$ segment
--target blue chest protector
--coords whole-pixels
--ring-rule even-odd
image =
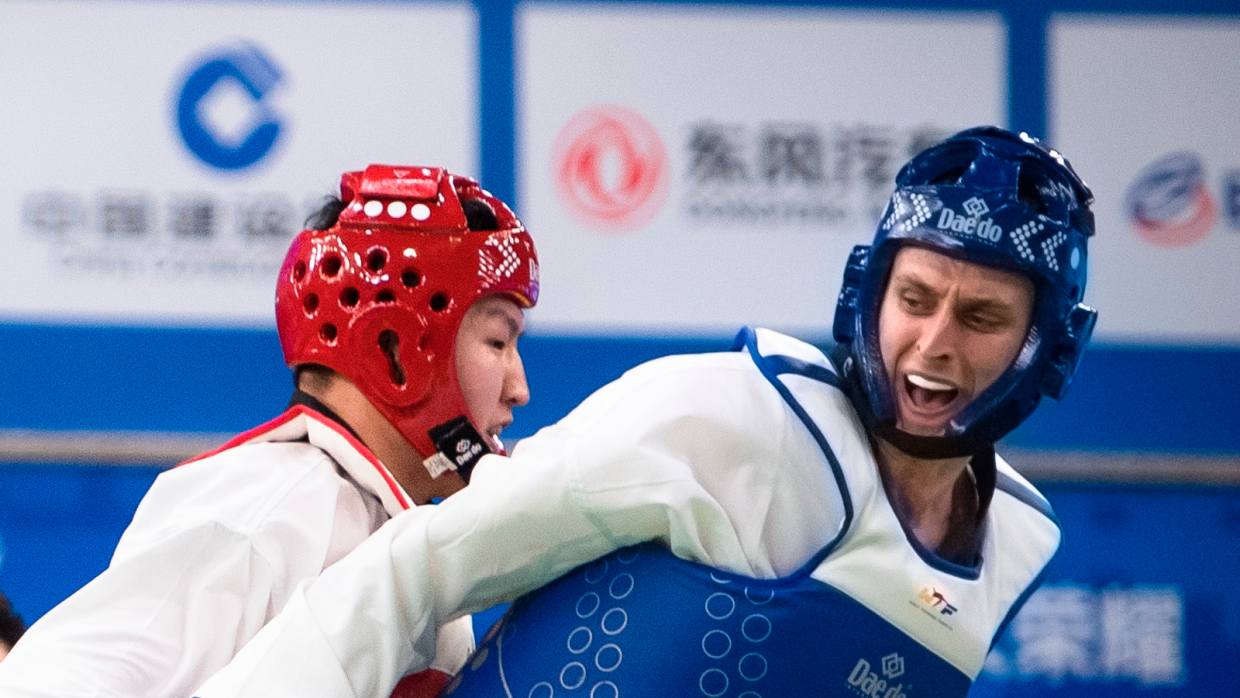
[[[623,549],[585,565],[514,602],[507,615],[488,633],[465,668],[443,691],[454,698],[786,698],[796,696],[867,698],[929,698],[965,696],[975,675],[961,670],[965,664],[978,670],[990,643],[1031,591],[1058,544],[1058,530],[1037,494],[1003,476],[1005,494],[990,510],[1009,524],[987,527],[984,554],[990,555],[989,569],[950,569],[911,545],[883,495],[872,461],[840,464],[816,420],[779,376],[795,374],[824,389],[838,390],[838,375],[825,364],[758,351],[759,334],[747,329],[738,342],[817,441],[841,490],[846,514],[841,530],[795,573],[782,579],[761,580],[729,573],[676,557],[661,544],[651,542]]]
[[[488,634],[470,662],[443,694],[459,697],[552,698],[559,695],[604,698],[704,697],[783,698],[794,696],[838,696],[880,698],[965,696],[971,679],[854,600],[803,573],[782,580],[759,580],[726,573],[677,558],[660,545],[649,543],[619,551],[577,569],[548,586],[518,600]]]

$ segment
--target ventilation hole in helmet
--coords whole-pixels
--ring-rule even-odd
[[[383,269],[387,262],[387,252],[381,248],[375,248],[368,253],[367,260],[367,266],[370,271],[377,273]]]
[[[394,384],[403,386],[406,382],[406,374],[399,360],[399,348],[400,340],[398,334],[394,331],[389,329],[381,332],[378,337],[378,344],[388,360],[390,376]]]
[[[349,287],[341,291],[339,299],[341,306],[348,308],[356,306],[359,301],[360,294],[356,288]]]
[[[1029,207],[1042,215],[1049,215],[1048,201],[1053,201],[1059,198],[1057,188],[1048,173],[1034,161],[1027,160],[1020,163],[1017,186],[1017,198]]]
[[[310,315],[314,314],[319,304],[319,299],[317,294],[308,294],[303,301],[303,306],[306,313]]]
[[[431,341],[431,335],[429,333],[420,335],[418,342],[418,348],[420,352],[424,352],[428,351]]]
[[[435,293],[430,300],[429,305],[432,310],[436,312],[441,312],[447,308],[449,304],[449,298],[443,293]]]
[[[377,303],[393,303],[395,299],[393,292],[389,289],[383,289],[376,294],[375,301]]]
[[[968,165],[951,167],[937,175],[931,180],[930,184],[935,185],[951,185],[958,184],[963,174],[968,170]]]
[[[333,255],[323,259],[320,266],[320,270],[323,276],[330,278],[334,277],[339,274],[342,266],[342,262],[340,258]]]
[[[915,155],[908,165],[907,180],[903,185],[925,185],[946,186],[959,185],[979,155],[977,146],[970,142],[952,142],[951,140]]]
[[[320,329],[319,335],[324,342],[330,344],[334,344],[337,338],[338,332],[336,326],[331,323],[325,323]]]
[[[297,261],[294,266],[293,273],[293,280],[297,282],[301,281],[305,277],[306,271],[306,265],[304,261]]]
[[[489,203],[481,199],[467,199],[462,202],[462,208],[466,218],[468,228],[472,231],[491,231],[499,229],[499,225],[497,215]]]
[[[416,270],[408,269],[401,273],[401,281],[404,286],[411,289],[419,286],[422,280],[420,275]]]

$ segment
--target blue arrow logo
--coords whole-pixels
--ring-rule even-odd
[[[280,136],[282,127],[281,120],[264,100],[281,81],[281,74],[276,65],[254,45],[245,45],[209,56],[188,77],[180,92],[177,104],[177,121],[180,133],[188,149],[206,164],[222,170],[239,170],[255,164],[270,151]],[[213,123],[208,109],[207,98],[215,91],[228,88],[248,96],[249,132],[231,138],[219,124]]]

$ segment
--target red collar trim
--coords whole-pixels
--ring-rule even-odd
[[[364,458],[371,464],[386,484],[399,505],[404,509],[409,509],[412,505],[389,471],[364,444],[359,441],[348,431],[333,420],[327,418],[317,411],[303,405],[295,405],[280,416],[268,422],[239,434],[221,446],[180,463],[178,467],[214,456],[224,451],[259,440],[263,436],[288,424],[299,417],[307,417],[330,429],[343,438]]]

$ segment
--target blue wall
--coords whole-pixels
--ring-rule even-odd
[[[217,433],[242,431],[277,415],[287,400],[292,383],[274,331],[124,328],[0,325],[0,429],[97,430],[138,430]],[[1240,456],[1240,351],[1222,348],[1127,347],[1093,346],[1087,351],[1067,399],[1062,404],[1049,401],[1008,440],[1011,445],[1029,448],[1180,452]],[[732,337],[670,339],[554,337],[532,335],[520,340],[533,397],[530,405],[517,411],[516,422],[506,435],[518,438],[558,419],[589,393],[636,363],[665,354],[727,349]]]
[[[1048,571],[1046,590],[1067,585],[1092,597],[1153,588],[1171,596],[1183,609],[1182,625],[1172,639],[1183,644],[1183,675],[1175,685],[1144,685],[1130,664],[1121,665],[1119,676],[1077,675],[1082,667],[1097,667],[1106,638],[1097,618],[1087,616],[1062,618],[1049,641],[1057,642],[1057,656],[1040,658],[1040,673],[1018,676],[984,673],[974,694],[980,696],[1086,696],[1105,698],[1138,695],[1158,696],[1225,695],[1226,688],[1240,684],[1240,602],[1233,591],[1240,569],[1240,488],[1156,488],[1132,486],[1049,486],[1043,487],[1066,531],[1063,549]],[[9,465],[0,468],[0,586],[29,621],[40,616],[103,569],[132,512],[159,469],[146,467],[69,467],[61,465]],[[1009,632],[997,645],[996,654],[1012,664],[1035,649],[1020,644],[1020,633]],[[498,609],[480,615],[477,630],[481,634],[498,615]]]

